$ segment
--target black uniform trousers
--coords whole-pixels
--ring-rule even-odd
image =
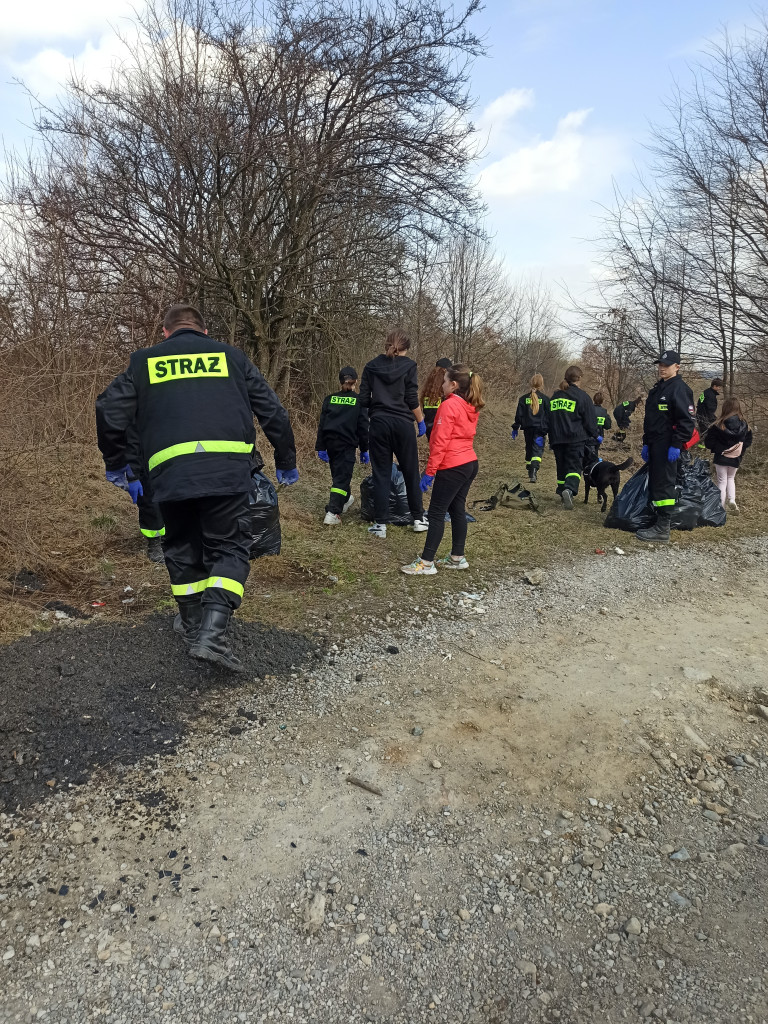
[[[524,427],[525,449],[525,463],[529,470],[532,468],[540,468],[543,452],[543,445],[538,445],[534,443],[536,438],[542,436],[539,428]]]
[[[657,514],[673,514],[678,495],[678,487],[682,485],[683,468],[688,458],[687,453],[681,453],[680,459],[675,462],[669,462],[667,456],[671,441],[665,440],[651,442],[648,446],[649,498]]]
[[[557,478],[557,486],[556,493],[560,494],[566,489],[571,491],[573,495],[578,494],[582,473],[582,469],[585,441],[580,441],[575,443],[565,444],[557,444],[551,445],[555,455]]]
[[[140,480],[144,494],[137,501],[140,532],[148,539],[164,536],[165,532],[163,519],[158,504],[154,502],[150,483],[148,475],[141,474]]]
[[[391,483],[392,459],[396,459],[404,478],[408,499],[409,509],[414,519],[423,519],[423,502],[419,484],[420,480],[417,441],[412,419],[378,414],[370,419],[369,449],[373,481],[375,522],[385,524],[389,518],[389,498]]]
[[[428,518],[429,526],[422,558],[428,561],[433,561],[444,534],[446,512],[450,512],[452,536],[451,555],[464,555],[467,532],[466,499],[471,485],[478,473],[478,460],[462,465],[437,471],[431,496]]]
[[[356,448],[343,443],[329,442],[326,447],[331,473],[332,483],[329,501],[326,507],[326,511],[341,515],[344,505],[350,496],[350,489],[355,463]]]
[[[219,604],[235,610],[240,604],[250,567],[249,554],[252,541],[252,525],[247,492],[159,503],[166,530],[163,548],[174,596],[179,604],[195,602],[202,599],[203,604]]]

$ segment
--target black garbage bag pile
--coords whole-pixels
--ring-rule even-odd
[[[711,478],[709,462],[703,458],[683,467],[683,483],[672,519],[671,528],[678,530],[691,530],[697,527],[708,526],[719,527],[726,523],[726,513],[721,504],[720,492]],[[604,527],[634,532],[649,526],[656,520],[648,495],[648,464],[643,464],[624,486],[611,507],[604,523]]]
[[[254,559],[269,555],[279,555],[281,550],[281,527],[277,492],[271,481],[259,470],[253,470],[251,476],[252,483],[249,498],[249,509],[251,517],[253,537],[249,558]]]
[[[410,512],[404,478],[398,467],[394,462],[392,466],[389,500],[389,525],[404,526],[409,525],[414,521]],[[372,476],[368,476],[362,481],[360,489],[361,508],[360,513],[363,520],[371,522],[375,522],[373,484]]]

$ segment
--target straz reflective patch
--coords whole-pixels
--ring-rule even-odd
[[[664,411],[664,412],[668,411],[668,405],[665,403],[659,403],[658,406],[659,411]]]
[[[151,384],[191,378],[214,377],[224,378],[229,376],[227,361],[225,353],[190,353],[192,354],[161,357],[152,357],[147,360],[149,379]]]
[[[441,403],[441,400],[434,402],[427,400],[425,400],[423,404],[423,409],[438,409]]]
[[[335,396],[330,396],[330,405],[338,405],[353,406],[357,404],[357,397]]]
[[[550,399],[550,411],[560,411],[575,412],[576,406],[576,401],[563,398]]]
[[[605,417],[602,417],[598,416],[597,418],[597,422],[598,426],[603,426],[605,423]]]

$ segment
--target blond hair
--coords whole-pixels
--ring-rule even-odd
[[[531,410],[534,417],[538,414],[540,406],[540,400],[537,391],[543,389],[544,383],[543,377],[540,373],[535,373],[530,381],[532,388],[530,393],[531,403]]]

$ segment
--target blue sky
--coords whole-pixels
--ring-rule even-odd
[[[665,118],[664,103],[675,77],[683,83],[710,39],[717,37],[725,23],[735,34],[756,21],[753,3],[730,0],[488,0],[474,27],[488,40],[489,56],[474,65],[471,90],[478,103],[476,119],[487,142],[478,180],[488,206],[487,226],[511,274],[535,274],[556,288],[565,283],[576,293],[585,292],[595,270],[589,240],[598,230],[599,205],[611,202],[612,178],[628,188],[636,164],[642,167],[649,121]],[[29,121],[28,104],[11,79],[22,76],[42,98],[51,99],[74,57],[96,74],[108,67],[117,43],[111,28],[131,13],[132,0],[19,0],[5,7],[0,45],[0,132],[7,144],[21,145],[27,135],[22,122]]]

